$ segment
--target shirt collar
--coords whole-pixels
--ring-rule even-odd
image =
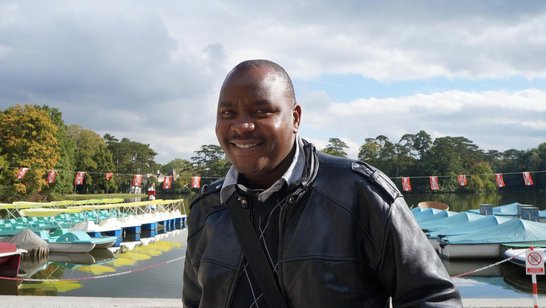
[[[275,192],[281,189],[286,184],[290,185],[300,178],[303,174],[305,160],[303,148],[303,140],[297,135],[295,140],[296,146],[294,157],[291,164],[282,177],[273,184],[273,185],[266,189],[258,195],[258,200],[264,201]],[[220,193],[220,200],[224,204],[235,191],[235,187],[238,183],[239,173],[232,165],[225,177]]]

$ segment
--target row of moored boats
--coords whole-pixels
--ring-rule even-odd
[[[546,247],[546,211],[540,211],[535,207],[518,203],[513,203],[499,206],[494,206],[485,204],[476,209],[463,212],[454,212],[447,209],[440,209],[423,206],[419,206],[412,209],[415,220],[427,236],[431,244],[443,258],[453,259],[501,258],[506,256],[514,258],[519,257],[522,253],[518,249],[525,249],[532,246],[537,247]]]
[[[6,217],[0,219],[0,276],[12,277],[16,275],[20,260],[22,254],[28,253],[30,249],[38,247],[47,253],[87,253],[94,249],[108,248],[120,246],[123,236],[127,234],[139,234],[146,231],[155,232],[160,228],[165,231],[185,228],[186,215],[181,215],[182,200],[157,200],[125,203],[123,199],[105,199],[101,202],[96,200],[68,202],[68,201],[45,203],[19,202],[11,204],[0,204],[0,210]]]

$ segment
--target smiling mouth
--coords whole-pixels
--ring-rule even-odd
[[[234,146],[241,149],[249,149],[257,146],[258,144],[259,143],[245,144],[241,144],[233,143]]]

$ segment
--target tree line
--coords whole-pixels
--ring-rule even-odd
[[[401,188],[400,177],[410,177],[414,191],[421,192],[430,192],[429,176],[441,176],[440,191],[445,192],[485,192],[498,190],[494,177],[494,173],[503,173],[506,186],[500,190],[521,189],[546,189],[546,143],[542,143],[535,148],[524,150],[509,149],[503,152],[495,150],[484,151],[467,138],[447,136],[434,139],[425,131],[421,130],[415,134],[404,134],[397,143],[390,141],[388,137],[381,135],[374,138],[366,138],[364,144],[359,148],[358,159],[369,163],[380,169],[393,179],[399,188]],[[346,156],[347,144],[338,138],[330,138],[328,145],[323,151],[333,155]],[[521,172],[531,171],[535,184],[531,187],[525,187]],[[457,175],[466,175],[468,179],[468,185],[460,186],[457,181]]]
[[[22,200],[40,201],[58,199],[69,193],[99,193],[128,192],[134,174],[145,174],[145,185],[157,185],[160,177],[164,175],[173,175],[174,182],[171,191],[180,192],[191,192],[190,182],[191,176],[200,176],[203,183],[211,182],[226,173],[231,165],[219,145],[202,145],[189,160],[177,158],[165,164],[155,162],[156,153],[149,145],[125,138],[119,139],[107,133],[103,136],[77,125],[67,125],[58,109],[43,105],[15,105],[0,112],[0,203]],[[433,140],[429,134],[421,130],[417,134],[404,134],[397,143],[382,135],[365,139],[359,150],[358,159],[374,165],[391,177],[400,185],[396,178],[411,175],[413,191],[428,191],[428,175],[447,176],[442,180],[441,191],[453,191],[478,192],[497,190],[491,174],[498,172],[511,173],[523,171],[546,170],[546,142],[530,150],[484,151],[465,137],[443,137]],[[338,138],[330,138],[327,146],[320,151],[334,155],[346,157],[347,144]],[[505,178],[507,188],[522,187],[521,177],[509,176]],[[544,188],[546,184],[546,173],[534,174],[535,188]],[[86,171],[85,184],[74,186],[75,171]],[[455,179],[458,174],[470,175],[467,186],[461,188]],[[55,170],[57,174],[54,184],[47,184],[46,175],[51,170]],[[16,175],[20,167],[30,168],[22,179],[17,179]],[[111,179],[106,179],[105,172],[115,173]]]

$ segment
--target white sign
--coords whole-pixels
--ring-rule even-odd
[[[529,275],[544,275],[545,273],[544,260],[543,251],[541,250],[527,250],[526,253],[526,273]]]

